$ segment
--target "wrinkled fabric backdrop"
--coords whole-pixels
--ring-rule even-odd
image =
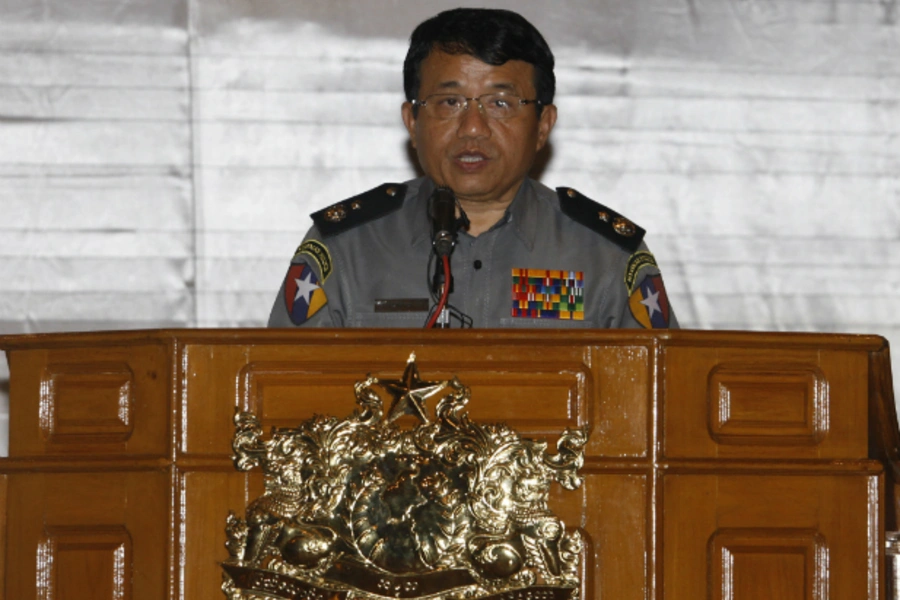
[[[431,0],[0,0],[0,334],[167,327],[263,327],[288,262],[309,224],[308,213],[386,181],[404,181],[416,173],[398,111],[403,100],[401,70],[409,33],[417,23],[445,8],[484,3]],[[571,186],[631,217],[646,229],[682,325],[689,328],[878,333],[900,343],[900,10],[897,0],[522,0],[492,2],[521,12],[545,34],[557,57],[559,121],[540,177],[550,186]],[[0,360],[0,415],[7,418],[8,366]]]

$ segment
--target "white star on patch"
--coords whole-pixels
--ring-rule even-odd
[[[651,294],[643,300],[640,301],[640,304],[644,305],[647,309],[649,313],[649,317],[652,318],[655,312],[661,312],[658,298],[659,294],[659,291],[656,291],[652,294]]]
[[[305,301],[308,306],[311,301],[311,296],[315,291],[321,287],[309,280],[312,278],[312,271],[307,269],[307,275],[305,279],[294,279],[297,286],[297,290],[295,295],[294,302],[295,302],[302,297]]]

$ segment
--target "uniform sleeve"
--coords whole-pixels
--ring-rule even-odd
[[[319,236],[314,227],[298,248],[283,279],[269,316],[268,327],[341,327],[334,304],[338,295],[334,280],[331,276],[332,266],[330,253],[326,245],[319,241]]]
[[[628,257],[622,275],[611,290],[613,308],[612,315],[618,314],[618,319],[614,316],[610,327],[642,329],[679,329],[676,315],[670,304],[661,273],[655,259],[643,243],[640,248]]]

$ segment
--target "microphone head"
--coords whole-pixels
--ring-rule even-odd
[[[437,187],[432,193],[429,204],[429,216],[434,219],[444,216],[443,212],[453,208],[455,217],[455,210],[456,200],[455,195],[451,189],[446,187]]]
[[[449,256],[455,244],[458,226],[456,215],[456,198],[451,189],[446,187],[437,187],[431,195],[429,207],[429,214],[432,220],[433,234],[432,238],[434,248],[438,256]]]

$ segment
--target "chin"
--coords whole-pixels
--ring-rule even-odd
[[[461,185],[455,186],[450,183],[450,187],[457,196],[465,200],[476,201],[482,201],[495,195],[489,190],[472,186]]]
[[[445,179],[447,185],[455,192],[462,195],[468,195],[477,197],[488,196],[496,192],[496,187],[485,180],[487,178],[480,174],[467,174],[450,177]]]

